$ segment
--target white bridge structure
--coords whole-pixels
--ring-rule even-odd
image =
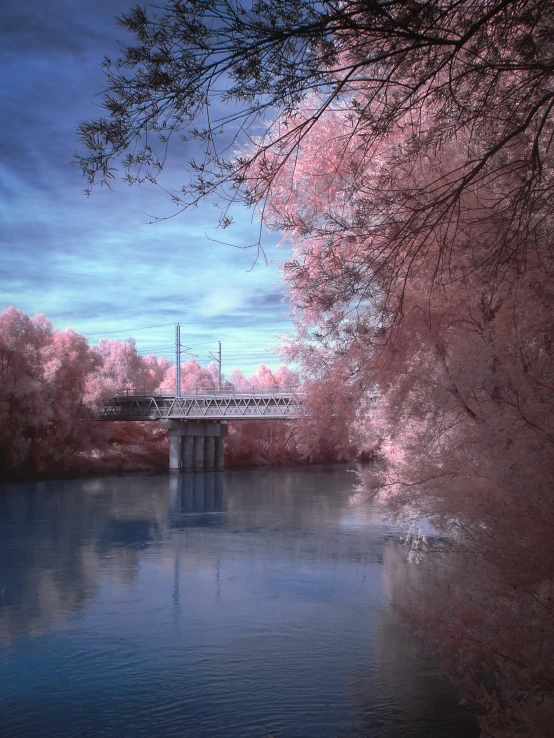
[[[158,390],[154,391],[124,390],[118,392],[99,408],[96,418],[103,421],[156,421],[168,432],[170,447],[169,467],[172,472],[224,470],[224,438],[228,433],[228,425],[223,421],[268,420],[282,420],[298,418],[302,413],[301,400],[294,388],[240,390],[226,387],[219,389],[198,389],[190,391],[182,391],[177,395],[175,390]]]
[[[153,392],[142,390],[123,390],[117,393],[99,409],[97,418],[101,420],[152,420],[173,419],[202,421],[288,419],[297,418],[301,411],[301,403],[295,388],[264,389],[254,389],[245,391],[232,388],[212,389],[198,389],[190,391],[181,391],[180,396],[176,396],[174,390],[157,390]]]

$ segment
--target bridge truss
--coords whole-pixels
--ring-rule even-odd
[[[124,391],[118,393],[98,409],[97,420],[157,420],[166,419],[208,421],[227,421],[273,419],[291,419],[301,415],[301,402],[294,390],[285,388],[277,390],[258,390],[248,391],[200,389],[189,392],[182,392],[180,397],[176,397],[174,391],[160,390],[155,392],[137,391]]]

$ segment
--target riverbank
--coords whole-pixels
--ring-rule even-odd
[[[21,482],[62,481],[93,479],[104,476],[123,477],[130,476],[151,477],[163,475],[170,477],[173,473],[168,472],[168,462],[163,464],[104,466],[100,464],[88,468],[68,470],[55,469],[37,473],[23,471],[6,474],[0,474],[0,484]],[[234,463],[226,464],[225,471],[254,471],[287,468],[295,468],[310,467],[319,468],[327,466],[342,468],[355,464],[371,465],[373,460],[368,458],[363,460],[355,459],[344,461],[328,461],[324,460],[310,461],[303,459],[270,463]],[[188,472],[188,474],[201,473],[203,472]]]

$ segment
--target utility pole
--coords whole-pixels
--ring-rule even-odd
[[[176,325],[176,381],[175,394],[177,398],[180,398],[180,380],[181,358],[181,350],[180,329],[180,325],[178,322]]]
[[[222,369],[222,352],[221,341],[218,342],[219,346],[219,360],[218,365],[219,369],[218,376],[218,391],[221,391]]]
[[[181,343],[181,338],[180,323],[176,323],[176,367],[175,390],[175,396],[180,399],[181,395],[181,391],[180,387],[181,383],[181,356],[184,351],[186,353],[190,356],[197,356],[191,353],[193,348],[187,346],[183,347]]]
[[[221,340],[218,343],[219,348],[217,357],[211,352],[209,352],[210,357],[218,364],[218,385],[217,387],[218,391],[221,391],[222,377],[222,353]]]

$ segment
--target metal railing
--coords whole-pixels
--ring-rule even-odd
[[[226,387],[223,392],[210,388],[199,388],[176,397],[174,391],[165,390],[153,392],[126,389],[115,395],[98,409],[97,418],[101,420],[134,420],[179,419],[202,420],[237,420],[291,418],[298,416],[301,411],[302,399],[296,392],[283,388],[267,390],[242,391]]]
[[[289,386],[259,389],[252,385],[248,388],[224,387],[220,389],[210,387],[208,388],[197,388],[189,390],[181,390],[180,397],[225,396],[235,397],[242,396],[248,397],[255,396],[282,396],[295,394],[299,393],[298,388],[293,386]],[[155,390],[151,390],[131,388],[123,388],[114,393],[113,397],[175,397],[175,388],[159,388]]]
[[[174,389],[162,388],[153,392],[145,390],[124,388],[99,408],[96,416],[98,420],[157,420],[166,419],[227,421],[265,419],[294,419],[305,415],[306,410],[303,406],[303,393],[296,387],[269,388],[261,390],[254,387],[240,389],[228,386],[220,390],[213,388],[199,388],[184,392],[177,398]]]

